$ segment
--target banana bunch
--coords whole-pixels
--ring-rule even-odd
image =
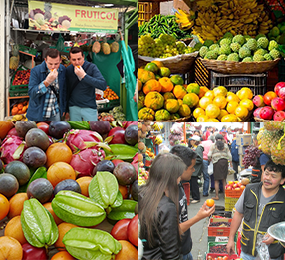
[[[193,27],[195,18],[195,12],[191,10],[189,14],[185,13],[183,10],[179,9],[179,11],[175,13],[176,19],[176,21],[179,25],[181,30],[188,30]]]
[[[155,122],[152,127],[154,127],[152,128],[156,131],[161,131],[162,130],[164,125],[162,124],[164,123],[159,122]]]
[[[156,142],[154,143],[158,145],[161,144],[163,141],[163,139],[161,135],[157,135],[154,142]]]
[[[14,115],[12,119],[12,121],[28,121],[27,117],[26,119],[26,114],[22,115]]]
[[[268,14],[265,12],[263,4],[258,4],[257,0],[198,0],[197,3],[198,15],[195,20],[195,24],[193,28],[192,33],[198,36],[202,43],[207,39],[215,42],[219,40],[226,32],[230,32],[234,35],[240,34],[254,37],[258,34],[267,34],[273,26]]]

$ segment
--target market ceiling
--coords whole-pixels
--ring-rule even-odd
[[[65,4],[78,5],[90,6],[108,4],[112,4],[115,6],[109,6],[112,8],[117,7],[128,6],[132,6],[136,7],[137,5],[138,0],[94,0],[54,0],[50,1],[44,0],[38,0],[36,1],[48,2]],[[15,0],[14,3],[16,5],[26,5],[28,4],[28,0]],[[12,0],[9,1],[12,2]]]

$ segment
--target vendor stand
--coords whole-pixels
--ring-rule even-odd
[[[284,115],[285,107],[284,97],[280,95],[276,86],[283,78],[284,43],[285,29],[283,20],[285,11],[284,3],[279,1],[250,1],[251,5],[246,1],[221,1],[217,0],[210,2],[198,0],[190,2],[185,0],[163,3],[168,6],[162,11],[162,4],[146,12],[144,17],[140,17],[139,32],[139,66],[141,70],[138,74],[139,83],[141,87],[139,109],[139,120],[148,116],[149,120],[166,121],[174,119],[197,122],[213,121],[232,122],[240,121],[244,122],[270,120],[276,121],[285,119],[279,115]],[[138,1],[145,11],[147,3],[151,6],[153,2]],[[246,18],[241,10],[248,5]],[[153,80],[159,81],[161,88],[157,87]],[[220,85],[223,93],[215,93]],[[234,100],[227,97],[231,95],[235,97],[235,103],[229,103]],[[154,98],[149,92],[159,92]],[[276,101],[280,101],[284,106],[276,106]],[[155,101],[155,105],[148,102],[149,98]],[[222,95],[226,98],[215,99],[218,95]],[[160,67],[170,68],[168,72]],[[156,63],[157,68],[149,63]],[[165,77],[170,79],[170,84],[164,82],[169,82]],[[188,42],[186,37],[193,40]],[[166,41],[165,34],[169,35]],[[260,113],[261,109],[266,114]],[[172,18],[176,23],[172,24]],[[168,28],[163,24],[169,24]],[[214,96],[210,92],[214,90]],[[176,79],[172,78],[175,74]],[[168,99],[172,99],[171,103]]]
[[[82,9],[83,4],[87,9],[94,5],[98,10],[113,11],[117,13],[112,27],[100,26],[93,28],[72,27],[73,23],[70,24],[69,20],[61,21],[64,25],[58,23],[57,17],[55,17],[55,22],[48,24],[48,19],[40,28],[35,20],[29,19],[34,23],[29,30],[28,19],[28,0],[11,1],[1,2],[3,6],[1,11],[8,22],[6,24],[2,23],[1,30],[6,34],[3,38],[7,39],[2,47],[1,56],[6,57],[6,64],[2,63],[1,72],[5,83],[1,85],[1,95],[3,94],[1,101],[3,107],[0,118],[4,118],[11,115],[11,106],[17,99],[21,101],[24,100],[28,101],[27,90],[27,84],[25,84],[26,92],[22,91],[23,92],[10,96],[9,91],[11,87],[11,80],[13,70],[9,70],[9,65],[16,71],[19,63],[15,62],[9,64],[9,60],[17,50],[12,50],[12,48],[20,46],[20,66],[27,59],[27,55],[31,56],[34,61],[29,63],[30,69],[42,61],[42,57],[44,53],[44,48],[48,47],[52,45],[63,52],[66,67],[68,64],[68,54],[70,47],[76,43],[82,47],[85,52],[85,58],[90,60],[97,65],[102,74],[106,80],[109,87],[113,92],[112,98],[103,103],[98,104],[99,112],[102,107],[104,112],[110,110],[116,106],[121,106],[124,114],[128,116],[128,120],[136,120],[137,113],[126,113],[128,107],[135,109],[136,103],[132,100],[135,93],[135,85],[128,77],[129,73],[125,72],[127,67],[134,74],[136,69],[134,61],[133,55],[123,56],[122,47],[123,41],[131,53],[136,52],[137,44],[134,36],[136,32],[135,28],[137,19],[137,1],[132,0],[118,1],[84,1],[84,3],[80,0],[72,2],[72,5],[68,5],[69,8],[76,6]],[[119,45],[119,50],[107,55],[101,51],[95,55],[91,50],[97,35],[101,43],[103,38],[107,38],[109,45],[116,40],[116,35],[119,31],[123,34],[123,39],[117,38]],[[53,1],[55,8],[64,8],[64,4],[70,4],[70,1]],[[48,7],[43,5],[43,1],[36,1],[42,10],[51,8],[52,4]],[[59,40],[64,39],[64,46],[59,46]],[[119,68],[116,66],[120,61]],[[59,33],[61,37],[57,39]],[[132,97],[129,92],[133,92]],[[66,27],[71,26],[70,30]],[[35,24],[39,27],[32,26]]]

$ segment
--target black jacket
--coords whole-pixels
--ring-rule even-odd
[[[257,216],[259,201],[261,190],[263,183],[261,182],[247,185],[244,191],[245,192],[244,196],[245,198],[243,206],[244,212],[244,216],[242,233],[241,244],[243,253],[244,252],[247,254],[256,256],[257,252],[255,247],[257,234],[265,234],[270,226],[274,224],[285,220],[285,193],[284,189],[280,186],[279,190],[271,201],[265,205],[259,220],[259,223],[257,223]],[[269,247],[269,251],[271,258],[278,258],[279,256],[284,254],[284,248],[275,240]]]
[[[142,260],[176,260],[180,259],[180,241],[178,228],[177,217],[177,211],[174,202],[170,200],[167,196],[163,196],[161,200],[158,205],[157,211],[159,223],[157,227],[159,232],[159,235],[155,231],[154,232],[154,237],[155,245],[152,247],[149,246],[147,242],[143,242],[144,250]],[[139,234],[142,241],[146,238],[146,234]],[[160,234],[162,242],[159,236]]]

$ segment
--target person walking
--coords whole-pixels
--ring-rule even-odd
[[[238,147],[236,143],[236,139],[234,136],[231,146],[231,149],[232,161],[234,172],[235,170],[234,176],[234,180],[236,181],[238,180],[237,176],[238,172],[239,160]]]
[[[213,161],[213,172],[215,183],[215,197],[212,198],[215,200],[219,200],[219,180],[222,180],[223,184],[223,188],[225,189],[226,183],[226,179],[228,172],[228,162],[230,161],[231,167],[232,165],[232,157],[229,149],[227,144],[225,144],[224,137],[220,134],[215,135],[216,143],[212,144],[212,145],[208,154],[208,159]]]
[[[66,71],[65,67],[61,63],[61,59],[60,52],[56,49],[48,49],[46,53],[46,57],[42,63],[34,67],[31,71],[28,88],[29,100],[29,105],[27,111],[27,115],[28,120],[35,121],[60,121],[63,116],[65,116],[66,108],[66,84],[65,79]]]
[[[68,66],[66,70],[66,76],[67,92],[68,98],[67,111],[69,111],[69,116],[71,121],[97,121],[98,117],[95,92],[95,89],[106,90],[107,84],[104,78],[99,70],[96,65],[90,62],[84,60],[84,56],[83,51],[80,47],[72,47],[69,54],[69,58],[72,65]]]

